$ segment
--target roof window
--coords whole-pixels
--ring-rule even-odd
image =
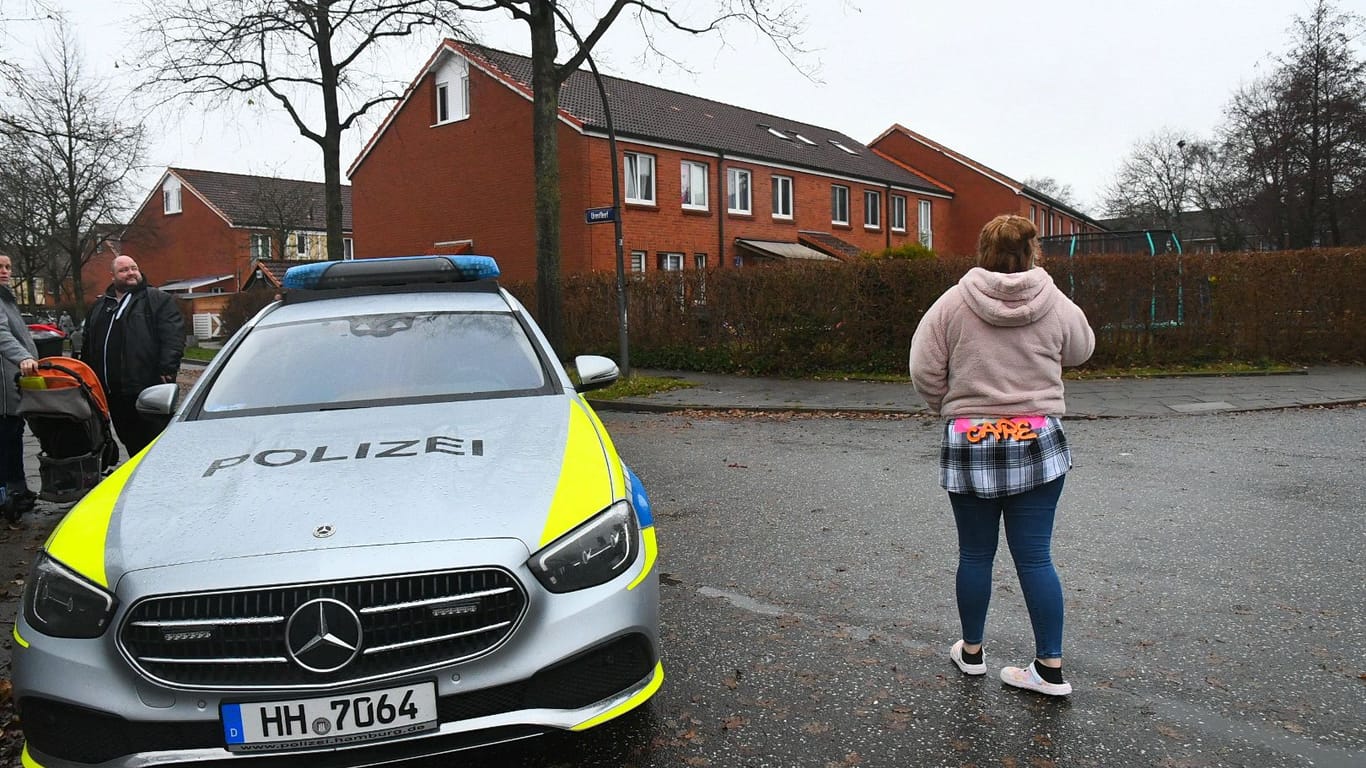
[[[832,139],[828,141],[839,149],[850,155],[859,155],[860,153],[844,145],[838,141]]]
[[[764,128],[767,132],[776,137],[786,141],[791,141],[791,137],[785,133],[775,128],[765,124],[758,124],[758,127]]]

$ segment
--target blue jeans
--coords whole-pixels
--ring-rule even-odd
[[[959,562],[956,578],[956,593],[963,640],[970,645],[982,643],[992,586],[992,567],[998,544],[1000,521],[1004,517],[1007,540],[1028,610],[1035,637],[1036,656],[1041,659],[1058,659],[1062,657],[1063,605],[1061,584],[1051,558],[1051,537],[1057,503],[1063,487],[1065,475],[1027,492],[996,498],[982,498],[968,494],[949,493],[959,537]]]

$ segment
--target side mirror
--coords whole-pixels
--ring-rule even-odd
[[[140,413],[166,416],[174,414],[179,403],[180,395],[180,386],[175,383],[164,383],[145,388],[139,393],[135,406]]]
[[[575,365],[580,383],[579,392],[602,388],[610,385],[618,380],[620,372],[615,362],[608,358],[594,355],[583,355],[575,357]]]

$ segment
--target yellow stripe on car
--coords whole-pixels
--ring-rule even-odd
[[[664,677],[662,662],[657,662],[652,679],[646,687],[632,696],[624,702],[608,711],[570,728],[573,731],[582,731],[596,726],[602,723],[620,716],[635,708],[646,701],[661,687]]]
[[[17,621],[13,627],[12,633],[15,640],[21,647],[28,648],[30,644],[19,634],[18,630]]]
[[[146,454],[145,450],[126,462],[82,499],[64,518],[48,539],[45,548],[52,557],[89,580],[105,588],[109,588],[105,562],[106,540],[114,509],[130,476]]]
[[[21,763],[24,768],[45,768],[30,756],[27,745],[26,743],[21,755]]]
[[[590,417],[594,426],[597,431],[609,461],[609,466],[612,476],[612,485],[614,496],[619,499],[627,494],[625,474],[622,470],[620,460],[610,435],[598,416],[587,400],[580,395],[578,400]]]
[[[540,546],[545,546],[582,523],[591,515],[606,508],[616,499],[624,496],[624,481],[621,477],[620,463],[610,445],[605,444],[602,435],[596,427],[590,410],[575,398],[571,403],[567,433],[560,474],[540,542]]]
[[[657,556],[657,548],[655,528],[652,526],[641,529],[643,544],[644,563],[640,574],[628,585],[627,589],[632,590],[646,579],[652,569]]]

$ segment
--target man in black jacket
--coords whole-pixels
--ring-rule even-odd
[[[111,267],[112,283],[90,308],[83,326],[81,359],[94,370],[105,390],[114,427],[129,456],[135,456],[165,428],[166,420],[138,413],[135,404],[139,393],[148,386],[176,381],[185,343],[183,319],[174,299],[167,293],[148,286],[133,258],[123,254],[115,258]]]

